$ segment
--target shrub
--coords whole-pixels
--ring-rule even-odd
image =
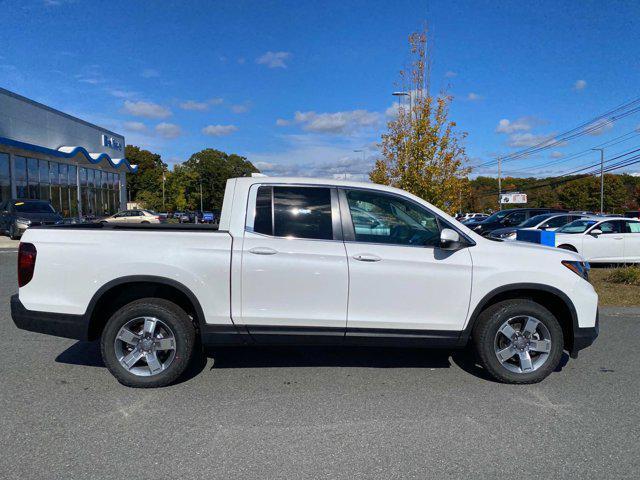
[[[640,266],[629,266],[631,267],[626,267],[614,269],[607,277],[606,280],[609,282],[619,284],[635,285],[640,286]]]

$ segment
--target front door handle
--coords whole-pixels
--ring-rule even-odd
[[[381,260],[381,258],[375,255],[369,254],[357,254],[352,257],[356,260],[366,262],[377,262]]]
[[[623,237],[614,237],[614,240],[623,240]]]
[[[250,253],[260,255],[273,255],[277,253],[278,253],[277,250],[267,247],[254,247],[249,250]]]

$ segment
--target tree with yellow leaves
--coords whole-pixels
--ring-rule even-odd
[[[409,71],[400,71],[401,83],[409,100],[399,103],[396,117],[387,124],[388,131],[381,136],[382,159],[378,160],[369,175],[372,182],[404,189],[451,213],[461,210],[462,198],[468,194],[470,168],[466,167],[467,158],[462,141],[467,134],[455,132],[456,123],[449,119],[449,107],[453,98],[444,91],[434,97],[429,90],[429,59],[430,53],[427,49],[427,34],[424,30],[409,35],[411,62]]]

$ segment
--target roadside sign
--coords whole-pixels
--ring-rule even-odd
[[[502,194],[499,201],[503,204],[527,204],[527,194],[523,193],[519,193],[515,192],[517,193],[512,193]]]

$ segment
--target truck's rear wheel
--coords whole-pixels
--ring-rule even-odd
[[[166,300],[155,298],[146,298],[131,302],[114,313],[107,323],[101,337],[101,349],[103,360],[108,369],[120,383],[132,387],[160,387],[170,384],[180,377],[189,364],[193,354],[196,337],[195,328],[190,318],[180,307]]]
[[[482,312],[474,329],[474,340],[477,352],[484,367],[496,380],[507,383],[523,384],[536,383],[547,377],[559,364],[563,350],[563,336],[562,329],[554,315],[541,305],[530,300],[514,299],[497,303]]]

